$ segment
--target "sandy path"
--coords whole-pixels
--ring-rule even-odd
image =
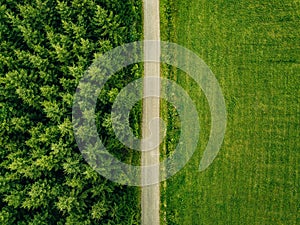
[[[142,225],[156,225],[160,224],[160,184],[159,183],[142,187],[141,194],[141,207]],[[160,40],[160,30],[159,7],[159,0],[144,0],[143,4],[144,12],[144,40]],[[150,135],[149,126],[149,122],[153,118],[158,118],[160,114],[159,98],[147,98],[143,100],[143,112],[142,133],[144,138]],[[159,147],[158,147],[150,151],[142,152],[141,165],[145,166],[159,163]],[[146,78],[150,76],[160,78],[160,63],[150,62],[144,62],[144,77]],[[144,57],[145,61],[150,58],[159,58],[160,54],[160,47],[145,43],[144,48]],[[160,87],[159,82],[150,83],[145,80],[144,83],[144,96],[150,92],[159,95],[160,91]],[[148,173],[142,169],[142,178],[144,182],[154,179],[158,181],[159,175],[159,167],[150,173]],[[159,140],[159,126],[156,126],[152,131],[155,136],[155,139]],[[146,146],[142,146],[144,149]]]

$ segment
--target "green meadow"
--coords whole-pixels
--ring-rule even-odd
[[[161,224],[172,224],[196,225],[205,224],[299,224],[299,135],[300,113],[299,95],[300,77],[300,1],[292,0],[280,1],[276,0],[266,1],[259,0],[249,1],[215,0],[211,1],[187,0],[178,1],[172,0],[161,0],[161,37],[163,41],[174,42],[191,50],[204,60],[219,81],[226,102],[227,112],[227,128],[223,144],[217,157],[207,170],[198,173],[199,163],[209,137],[210,123],[209,107],[202,91],[188,75],[172,67],[163,65],[162,70],[163,76],[176,81],[187,91],[198,107],[201,132],[197,150],[187,165],[173,177],[162,184],[161,209]],[[162,149],[168,153],[176,146],[180,132],[175,129],[179,120],[176,115],[176,110],[163,102],[162,113],[168,124],[167,138]]]

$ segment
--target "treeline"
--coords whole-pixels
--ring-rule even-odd
[[[130,0],[123,1],[113,0],[44,0],[0,0],[0,143],[0,224],[130,224],[139,224],[140,212],[138,199],[139,189],[121,186],[107,180],[94,171],[84,160],[78,149],[74,137],[71,117],[73,98],[77,85],[84,72],[97,56],[119,45],[141,39],[141,2]],[[115,139],[107,119],[116,92],[141,74],[138,64],[123,70],[107,83],[106,88],[99,98],[97,110],[97,125],[104,128],[100,134],[116,155],[122,153],[122,160],[138,161],[138,157],[134,156]],[[138,128],[140,115],[138,105],[131,117],[132,126]],[[115,151],[123,147],[125,151]]]

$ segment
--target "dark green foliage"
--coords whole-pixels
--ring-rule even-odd
[[[98,174],[85,162],[76,145],[71,120],[73,96],[80,78],[96,56],[121,44],[138,40],[141,35],[141,3],[136,1],[121,2],[116,0],[80,0],[70,1],[48,0],[20,1],[0,0],[0,190],[0,224],[139,224],[139,216],[138,189],[120,186],[105,179]],[[108,84],[104,96],[112,96],[111,88],[118,90],[131,80],[139,75],[137,66],[120,71]],[[111,99],[99,99],[98,115],[104,118],[109,112]],[[124,160],[132,157],[129,151]],[[139,119],[137,115],[133,124]]]

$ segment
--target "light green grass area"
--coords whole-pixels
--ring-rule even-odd
[[[226,101],[228,116],[226,133],[223,145],[215,161],[206,171],[199,173],[198,168],[200,160],[209,136],[210,118],[208,106],[203,94],[193,81],[180,71],[163,65],[163,75],[176,81],[185,88],[197,105],[201,124],[201,131],[198,149],[185,168],[162,185],[162,197],[161,220],[162,224],[198,225],[206,224],[300,224],[299,213],[299,162],[300,90],[300,2],[295,0],[278,1],[246,0],[235,1],[231,0],[199,0],[161,0],[161,24],[162,40],[177,43],[193,51],[206,62],[218,79]],[[162,104],[162,114],[169,117],[168,122],[170,129],[164,150],[168,152],[176,145],[178,132],[173,129],[177,120],[174,108],[167,110],[167,104]]]

